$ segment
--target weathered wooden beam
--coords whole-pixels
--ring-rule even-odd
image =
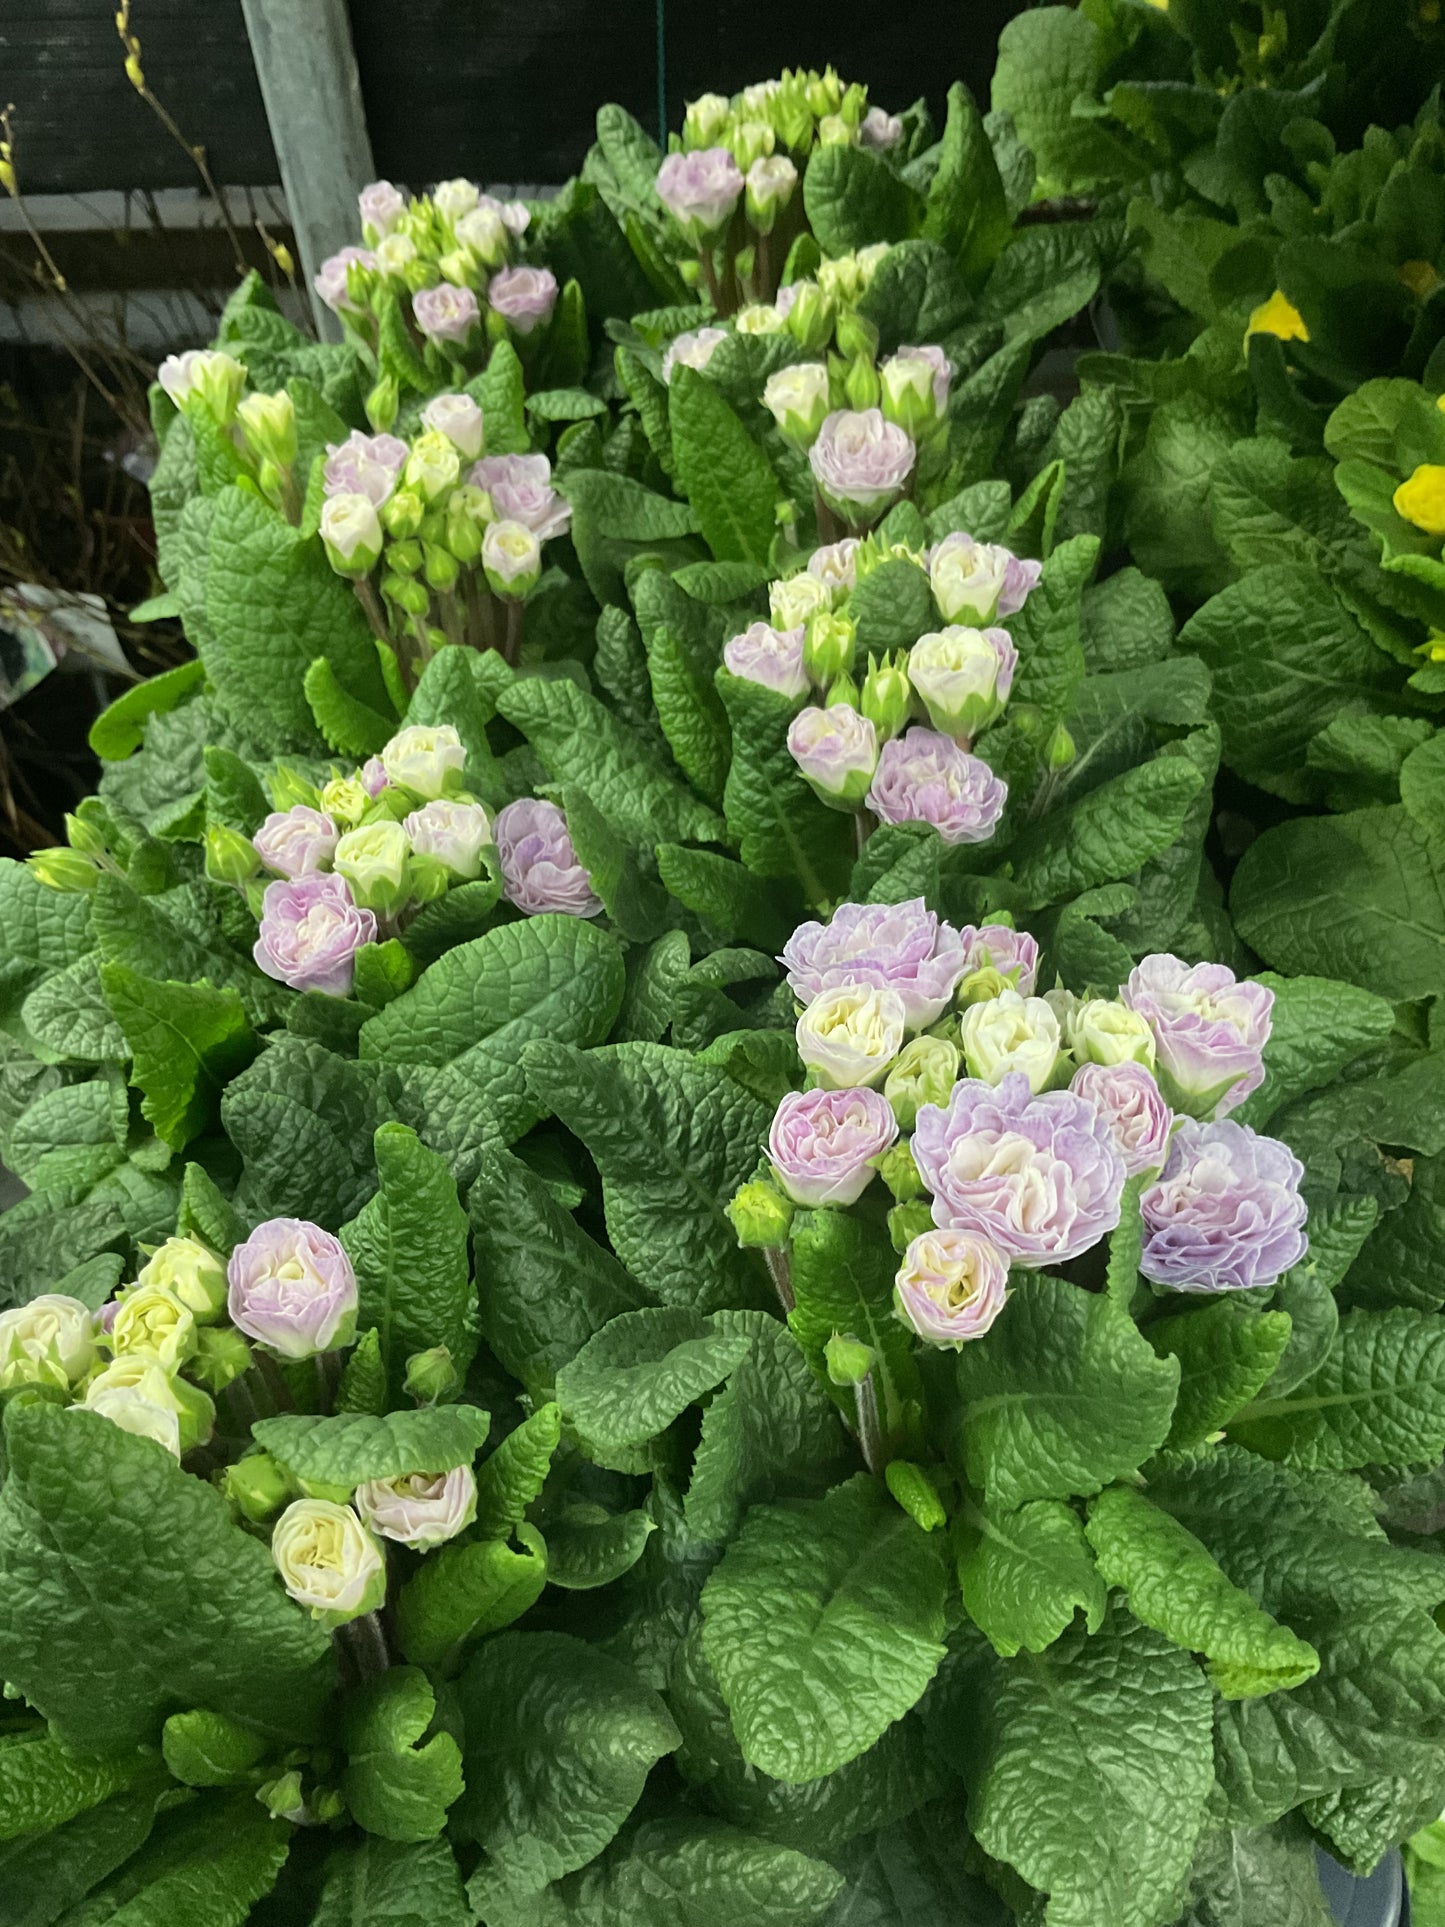
[[[356,195],[373,176],[373,162],[345,0],[242,0],[246,24],[308,290],[321,261],[341,247],[360,240]],[[312,309],[322,338],[339,339],[339,324],[312,292]]]

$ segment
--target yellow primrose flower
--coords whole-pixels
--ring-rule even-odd
[[[1441,286],[1441,277],[1430,262],[1422,259],[1413,259],[1401,263],[1396,271],[1397,277],[1418,300],[1425,301]]]
[[[1437,464],[1422,464],[1417,466],[1411,476],[1396,489],[1393,496],[1394,507],[1401,516],[1418,528],[1431,535],[1445,535],[1445,467]]]
[[[1245,333],[1246,342],[1251,335],[1259,333],[1275,335],[1282,340],[1309,341],[1309,332],[1299,311],[1280,290],[1276,289],[1267,300],[1251,313]]]

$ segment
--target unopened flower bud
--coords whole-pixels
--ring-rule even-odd
[[[1064,725],[1060,722],[1050,734],[1044,748],[1044,763],[1050,771],[1061,772],[1070,768],[1076,759],[1077,752],[1073,737]]]
[[[834,302],[814,279],[794,284],[787,312],[787,329],[805,349],[815,354],[821,352],[832,336],[836,311]]]
[[[389,572],[383,576],[381,586],[383,596],[409,616],[425,616],[430,606],[429,592],[423,585],[395,572]]]
[[[913,693],[906,665],[908,657],[901,651],[896,658],[885,656],[881,663],[870,655],[868,674],[864,682],[859,705],[863,714],[874,724],[881,742],[888,740],[899,733],[907,723],[912,709]]]
[[[828,114],[821,118],[818,125],[818,142],[822,146],[857,144],[857,128],[839,114]]]
[[[764,387],[762,399],[786,440],[800,450],[808,450],[816,439],[830,408],[829,375],[824,363],[802,363],[779,370],[769,377]]]
[[[447,549],[432,543],[425,543],[423,549],[424,577],[429,586],[440,593],[447,593],[454,589],[460,577],[460,563]]]
[[[440,1345],[408,1356],[405,1369],[404,1390],[420,1404],[435,1404],[452,1398],[461,1388],[462,1381],[448,1347]]]
[[[455,235],[458,243],[479,265],[489,270],[500,268],[506,261],[509,249],[509,235],[505,224],[495,206],[479,205],[461,218],[455,225]]]
[[[222,1491],[245,1518],[255,1523],[263,1523],[281,1509],[294,1494],[294,1487],[289,1476],[270,1455],[262,1451],[254,1451],[227,1468],[222,1479]]]
[[[33,853],[26,860],[27,866],[41,883],[58,892],[70,894],[87,892],[95,889],[99,880],[99,869],[91,858],[69,848],[54,848]]]
[[[908,1142],[904,1140],[894,1145],[878,1162],[879,1173],[897,1203],[911,1202],[923,1196],[926,1188],[919,1173]]]
[[[448,493],[460,480],[460,452],[447,434],[438,429],[428,428],[414,442],[404,470],[403,485],[414,491],[424,505],[429,505]]]
[[[931,1205],[927,1202],[920,1200],[896,1205],[889,1211],[887,1220],[891,1244],[898,1254],[905,1253],[914,1238],[933,1229]]]
[[[271,461],[281,471],[289,470],[297,456],[297,433],[295,407],[289,394],[283,391],[271,394],[251,394],[240,402],[236,410],[236,420],[249,449],[257,458]]]
[[[408,895],[407,867],[411,849],[405,832],[398,822],[383,820],[348,831],[337,843],[333,861],[333,870],[349,884],[352,898],[358,906],[390,917],[406,903]]]
[[[364,406],[368,421],[375,432],[383,433],[391,429],[398,415],[400,406],[400,392],[398,379],[393,375],[385,374],[380,377],[366,397]]]
[[[912,1131],[919,1110],[924,1104],[944,1105],[960,1073],[961,1057],[959,1050],[947,1040],[925,1034],[914,1038],[905,1045],[886,1078],[882,1091],[903,1130]]]
[[[69,847],[87,857],[99,859],[108,855],[108,845],[106,833],[101,824],[78,814],[66,813],[63,822]]]
[[[878,373],[881,390],[881,407],[886,419],[895,423],[916,440],[921,439],[938,421],[934,387],[934,372],[928,362],[918,357],[895,355],[885,361]]]
[[[299,1769],[292,1769],[260,1785],[255,1796],[272,1818],[299,1825],[309,1817],[302,1789],[301,1775]]]
[[[169,356],[160,365],[157,378],[171,400],[184,412],[199,408],[211,414],[219,426],[228,426],[235,416],[246,377],[246,367],[225,352],[214,350],[193,350],[180,355]]]
[[[218,1394],[248,1371],[254,1362],[251,1349],[241,1334],[228,1327],[206,1326],[197,1333],[197,1349],[187,1366],[188,1373],[213,1394]]]
[[[743,1184],[725,1209],[741,1247],[776,1249],[786,1246],[794,1210],[794,1204],[772,1184],[764,1180],[756,1180]]]
[[[826,1343],[824,1352],[826,1369],[831,1382],[838,1387],[849,1387],[862,1384],[867,1378],[876,1360],[874,1349],[851,1334],[840,1334],[835,1332]]]
[[[903,1510],[926,1532],[940,1530],[947,1522],[947,1513],[933,1480],[925,1469],[909,1461],[893,1458],[885,1468],[885,1480],[891,1495]]]
[[[223,1261],[203,1243],[195,1238],[175,1236],[168,1239],[154,1251],[137,1275],[136,1288],[155,1287],[172,1294],[200,1323],[210,1323],[219,1318],[226,1302],[227,1284]]]
[[[788,732],[788,747],[806,780],[822,800],[843,811],[856,811],[866,797],[878,760],[877,734],[872,723],[851,706],[840,704],[828,708],[806,707],[793,721]]]
[[[278,763],[275,767],[269,783],[269,789],[274,810],[280,814],[299,806],[316,809],[320,806],[320,791],[309,779],[289,765]]]
[[[381,519],[388,534],[396,541],[405,541],[415,536],[420,529],[426,512],[426,504],[421,493],[416,488],[402,488],[391,495],[382,508]]]
[[[345,830],[356,826],[372,801],[369,793],[357,777],[334,777],[322,789],[319,796],[322,811],[335,827]],[[335,853],[335,842],[331,841],[331,848],[325,852],[325,865],[319,862],[300,872],[305,875],[330,865]]]
[[[844,394],[849,406],[857,411],[876,407],[880,398],[880,377],[871,360],[858,355],[850,363],[844,379]]]
[[[488,585],[500,597],[521,601],[539,581],[541,570],[541,544],[535,533],[519,521],[503,520],[488,525],[483,540],[481,558]]]
[[[804,666],[813,683],[826,687],[851,670],[855,649],[854,624],[849,617],[820,611],[808,619],[805,627]]]
[[[787,156],[770,154],[754,160],[747,169],[745,196],[748,219],[759,234],[769,234],[783,210],[788,206],[796,189],[798,178],[797,169]]]
[[[423,410],[422,419],[427,430],[443,435],[463,458],[474,460],[481,455],[484,437],[484,425],[481,409],[471,396],[463,394],[443,394],[433,398]]]
[[[851,361],[860,357],[872,364],[877,352],[879,337],[877,326],[853,308],[846,308],[839,313],[836,325],[836,338],[839,352]]]
[[[382,527],[375,507],[367,496],[359,494],[339,494],[328,499],[321,512],[320,531],[329,561],[337,573],[355,581],[369,574],[380,558],[384,542]]]
[[[229,884],[243,883],[259,872],[260,860],[254,847],[247,837],[225,825],[213,824],[206,829],[204,867],[207,878],[215,882]]]
[[[800,627],[817,611],[830,609],[833,593],[827,583],[809,570],[771,583],[769,587],[770,620],[773,626],[784,633]]]

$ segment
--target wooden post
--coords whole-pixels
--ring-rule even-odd
[[[247,30],[318,332],[323,339],[340,339],[340,324],[314,293],[311,280],[323,260],[343,246],[361,242],[356,195],[374,176],[373,164],[345,0],[242,0]]]

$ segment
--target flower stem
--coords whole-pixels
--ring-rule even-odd
[[[375,639],[385,644],[389,648],[393,646],[385,615],[375,588],[368,576],[353,581],[354,592],[366,616]]]
[[[519,660],[524,630],[524,604],[519,600],[509,600],[506,604],[506,627],[502,653],[508,664],[515,668]]]
[[[871,1371],[863,1380],[854,1386],[860,1448],[868,1471],[876,1475],[881,1471],[884,1463],[884,1452],[876,1394]]]
[[[790,1261],[785,1250],[772,1247],[763,1247],[763,1254],[770,1278],[778,1295],[785,1317],[794,1309],[795,1299],[791,1283]]]
[[[362,1681],[381,1676],[390,1668],[391,1660],[384,1631],[378,1613],[374,1611],[348,1622],[338,1630]]]
[[[294,1410],[294,1400],[289,1386],[277,1362],[270,1354],[259,1348],[253,1354],[264,1389],[274,1411],[289,1412]]]

